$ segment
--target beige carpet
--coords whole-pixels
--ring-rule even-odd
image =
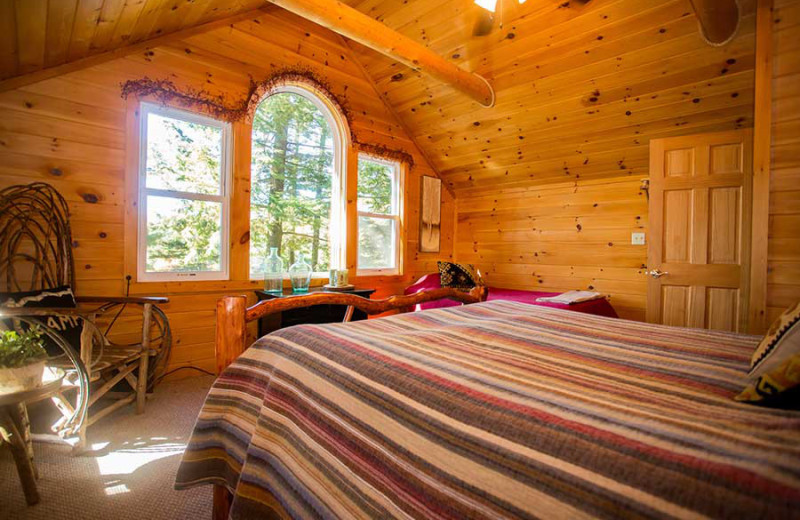
[[[205,376],[161,384],[148,401],[145,415],[136,416],[129,407],[116,411],[89,429],[88,445],[96,450],[87,455],[76,457],[70,456],[70,447],[37,442],[34,446],[37,467],[40,475],[39,486],[41,501],[38,505],[27,507],[9,449],[0,449],[0,519],[88,520],[211,519],[211,486],[205,486],[186,491],[173,491],[173,483],[179,461],[197,414],[213,379]]]

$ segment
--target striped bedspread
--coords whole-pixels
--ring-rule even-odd
[[[783,518],[800,516],[800,412],[773,410],[735,402],[732,398],[743,386],[745,370],[757,337],[651,325],[497,300],[469,306],[427,311],[347,324],[309,325],[286,328],[261,339],[221,375],[209,393],[179,468],[176,489],[207,483],[225,484],[234,494],[232,518],[590,518]]]

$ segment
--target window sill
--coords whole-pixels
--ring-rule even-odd
[[[130,288],[130,296],[138,296],[169,294],[208,293],[224,293],[247,292],[264,288],[264,280],[253,280],[201,281],[196,280],[190,281],[170,281],[132,282]],[[394,283],[405,281],[407,277],[402,274],[383,274],[365,272],[352,277],[350,281],[355,284],[372,283]],[[328,277],[312,277],[310,287],[318,287],[328,283]],[[284,288],[290,288],[291,284],[288,279],[284,281]]]
[[[374,270],[369,270],[357,271],[354,276],[360,278],[377,277],[386,277],[401,276],[398,270],[382,270],[376,269]]]
[[[186,293],[199,293],[222,292],[228,293],[239,291],[251,291],[263,287],[263,281],[252,281],[240,280],[234,281],[228,280],[226,281],[197,280],[193,281],[167,281],[135,282],[131,283],[130,290],[131,295],[171,294]]]

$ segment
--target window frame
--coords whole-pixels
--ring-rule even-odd
[[[231,123],[218,120],[207,116],[176,108],[149,102],[141,102],[139,109],[139,156],[137,178],[138,182],[137,205],[137,282],[210,281],[228,281],[230,277],[230,214],[232,183],[232,159],[233,148]],[[191,200],[221,203],[220,262],[220,271],[148,272],[146,268],[147,250],[147,196],[156,196],[181,200]],[[221,132],[220,166],[221,172],[220,195],[211,195],[175,190],[167,190],[147,187],[147,127],[150,114],[192,123],[219,128]]]
[[[348,152],[350,145],[350,132],[347,122],[340,112],[326,99],[325,95],[312,85],[301,82],[288,82],[272,89],[259,99],[258,106],[271,96],[288,93],[304,97],[318,108],[333,131],[333,177],[331,185],[331,212],[329,230],[330,236],[338,238],[331,241],[330,269],[343,269],[347,262],[347,226],[345,222],[347,213],[347,198]],[[250,281],[263,281],[263,274],[255,277],[251,271],[250,258],[251,253],[248,247],[247,256],[247,275]],[[329,272],[313,271],[311,279],[325,279],[329,277]],[[283,278],[287,281],[289,265],[285,265]],[[251,150],[248,167],[252,164],[252,150]]]
[[[392,276],[402,274],[402,259],[403,245],[402,226],[404,173],[403,162],[362,152],[357,157],[359,166],[362,159],[390,166],[394,171],[393,205],[395,209],[395,214],[388,214],[363,211],[358,208],[358,200],[356,204],[356,236],[354,241],[356,245],[356,276]],[[361,216],[393,221],[394,225],[394,267],[388,268],[362,268],[359,264],[359,241],[360,233],[358,227]],[[356,195],[358,198],[358,178],[356,184]]]

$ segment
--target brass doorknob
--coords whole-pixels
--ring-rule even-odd
[[[667,275],[670,273],[661,271],[658,269],[651,269],[648,274],[654,278],[658,279],[659,278],[665,275]]]

